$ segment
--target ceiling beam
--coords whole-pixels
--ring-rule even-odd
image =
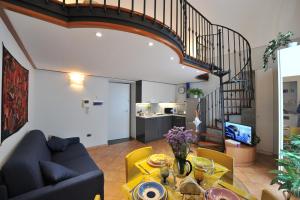
[[[11,22],[9,18],[5,12],[3,8],[0,8],[0,16],[7,28],[13,37],[20,48],[23,52],[25,56],[29,62],[32,66],[33,68],[37,69],[37,68],[28,52],[25,47],[19,36],[16,31]]]

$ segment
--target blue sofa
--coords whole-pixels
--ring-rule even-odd
[[[83,200],[93,200],[96,194],[100,194],[102,199],[104,200],[104,176],[102,171],[97,166],[90,157],[84,146],[80,143],[70,145],[65,152],[53,153],[49,150],[45,136],[40,130],[32,130],[22,140],[2,168],[0,174],[0,199],[3,200]],[[57,163],[73,170],[79,173],[78,176],[68,179],[53,185],[47,185],[43,179],[43,178],[39,164],[40,161],[51,161]]]

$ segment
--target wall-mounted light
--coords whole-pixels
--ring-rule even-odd
[[[70,73],[69,74],[70,84],[72,87],[79,88],[83,88],[84,82],[84,74],[77,72],[72,72]]]

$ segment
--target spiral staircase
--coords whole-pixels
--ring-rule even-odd
[[[219,129],[222,132],[220,137],[224,139],[223,123],[229,119],[231,115],[240,115],[243,108],[249,108],[254,97],[251,57],[251,48],[249,42],[239,33],[231,29],[221,25],[213,24],[186,0],[70,0],[0,0],[0,7],[7,9],[54,23],[63,26],[70,28],[83,27],[98,27],[115,29],[134,33],[146,36],[162,42],[170,47],[178,54],[181,63],[207,72],[219,77],[219,87],[206,96],[201,100],[205,106],[205,113],[202,117],[207,128]],[[205,140],[211,136],[204,131],[201,136]],[[224,149],[224,144],[221,144],[221,150]]]

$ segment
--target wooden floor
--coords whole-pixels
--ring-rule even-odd
[[[124,158],[128,153],[137,148],[147,146],[152,146],[155,153],[164,153],[172,156],[172,152],[169,146],[165,141],[166,140],[161,140],[149,143],[146,145],[137,141],[134,140],[123,143],[89,149],[90,154],[100,168],[104,171],[105,179],[105,200],[121,200],[125,199],[121,190],[121,186],[125,183],[125,165]],[[275,159],[270,156],[267,156],[258,154],[256,164],[250,167],[239,167],[235,168],[235,174],[247,187],[251,193],[260,199],[262,189],[266,188],[272,191],[278,196],[278,199],[284,199],[280,192],[277,191],[277,186],[270,186],[270,184],[272,177],[268,172],[276,167],[275,164]]]

